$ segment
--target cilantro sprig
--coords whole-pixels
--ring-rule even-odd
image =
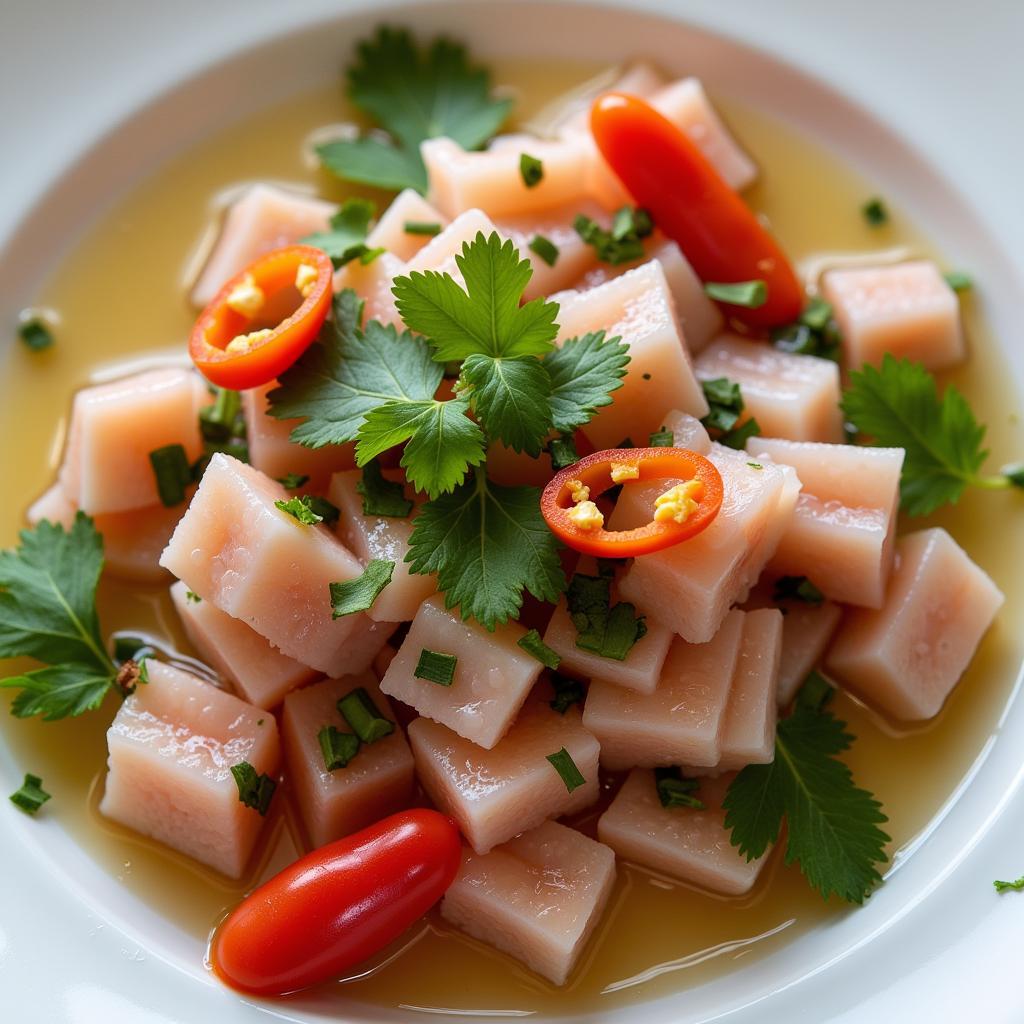
[[[841,401],[843,412],[859,431],[870,436],[875,445],[904,448],[906,453],[901,476],[901,505],[909,515],[926,516],[944,504],[957,502],[968,485],[994,490],[1024,485],[1024,478],[1018,478],[1013,466],[1005,467],[1001,475],[991,476],[980,474],[988,453],[982,446],[987,429],[977,421],[967,399],[952,385],[940,397],[935,379],[922,365],[886,354],[880,367],[867,366],[850,374],[850,384]]]
[[[377,251],[369,248],[365,241],[376,206],[368,200],[356,197],[345,200],[337,212],[330,218],[330,231],[313,233],[300,240],[304,243],[322,249],[331,259],[336,270],[355,259],[370,263],[371,254],[376,255]]]
[[[349,99],[391,137],[385,140],[372,135],[352,140],[331,141],[316,148],[325,167],[343,180],[398,190],[411,187],[425,194],[428,176],[419,151],[421,141],[445,135],[467,149],[477,149],[497,132],[511,109],[511,100],[493,98],[488,71],[470,65],[465,48],[443,37],[420,50],[408,30],[381,27],[373,38],[360,42],[356,59],[347,71]]]

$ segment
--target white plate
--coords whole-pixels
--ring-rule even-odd
[[[1024,154],[1017,101],[1024,92],[1024,70],[1015,48],[1024,34],[1023,6],[1009,2],[955,6],[912,0],[825,6],[800,0],[695,0],[690,4],[639,2],[575,13],[570,4],[413,4],[392,17],[427,31],[445,28],[468,40],[477,55],[514,54],[558,58],[567,48],[600,60],[645,53],[668,68],[700,74],[718,90],[782,115],[862,169],[984,285],[981,296],[997,338],[1017,339],[1024,292],[1013,264],[1024,256],[1024,214],[1017,178]],[[305,0],[301,7],[267,0],[216,4],[198,0],[152,5],[106,0],[102,6],[70,2],[11,6],[2,11],[5,58],[0,64],[2,158],[0,169],[0,317],[8,324],[65,245],[124,188],[204,134],[275,99],[336,78],[345,40],[362,35],[382,17],[382,3],[350,2],[342,16],[330,0]],[[841,915],[769,956],[702,987],[615,1014],[620,1022],[681,1024],[727,1017],[736,1024],[833,1020],[851,1024],[895,1020],[1018,1022],[1024,1019],[1024,992],[1017,964],[1024,903],[994,897],[989,882],[1024,866],[1021,782],[1024,710],[1015,702],[940,822],[862,910]],[[197,941],[160,919],[84,856],[53,819],[29,820],[4,803],[0,810],[0,1018],[13,1024],[218,1022],[239,1024],[260,1019],[325,1020],[313,1007],[248,1003],[212,984],[201,969]],[[767,55],[674,23],[621,13],[626,6],[714,26],[814,71],[818,82]],[[21,770],[0,750],[0,793],[16,789]],[[1007,352],[1019,389],[1024,383],[1024,351],[1016,342]],[[348,1020],[410,1019],[359,1008]],[[828,90],[828,81],[862,106]]]

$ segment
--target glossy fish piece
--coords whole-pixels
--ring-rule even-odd
[[[441,903],[441,917],[468,934],[508,954],[557,985],[564,985],[601,918],[612,893],[615,876],[615,855],[607,846],[563,825],[549,821],[482,856],[466,849],[460,871]]]
[[[434,803],[457,822],[471,848],[481,854],[552,817],[575,813],[593,804],[598,798],[598,741],[583,726],[579,709],[573,706],[563,715],[550,708],[545,695],[538,694],[525,704],[512,728],[491,751],[460,737],[441,724],[422,717],[411,723],[408,732],[419,780]],[[547,756],[565,748],[586,782],[570,792]]]
[[[970,559],[944,529],[932,528],[904,535],[896,542],[896,560],[883,605],[879,610],[850,609],[826,658],[826,668],[843,686],[897,719],[914,721],[925,720],[937,714],[966,669],[1005,599],[990,577]]]
[[[770,851],[749,863],[730,842],[721,804],[733,775],[702,779],[695,795],[707,805],[704,810],[681,807],[663,807],[657,794],[654,771],[638,768],[632,771],[607,810],[598,821],[598,837],[622,858],[671,877],[724,895],[739,896],[751,890],[770,855]]]
[[[343,733],[352,731],[337,709],[337,702],[353,690],[363,687],[383,717],[395,722],[395,715],[387,699],[380,694],[375,678],[368,674],[325,680],[292,692],[284,699],[282,729],[288,782],[296,796],[307,833],[315,848],[359,830],[409,805],[413,794],[414,771],[412,755],[400,726],[388,736],[362,746],[346,766],[330,771],[326,769],[318,737],[322,727],[333,726]]]
[[[541,671],[543,665],[516,645],[527,631],[515,623],[498,625],[492,633],[476,623],[463,622],[458,612],[445,609],[443,596],[437,595],[423,602],[414,617],[410,630],[381,681],[382,691],[416,709],[421,715],[443,724],[465,738],[487,749],[494,748],[509,729]],[[457,659],[451,686],[416,677],[414,673],[424,649],[437,653],[454,655]]]
[[[276,722],[271,715],[179,669],[149,659],[148,680],[123,702],[108,731],[108,771],[100,813],[218,870],[231,878],[241,878],[265,819],[255,810],[242,804],[231,767],[246,760],[259,773],[276,777],[279,765],[279,742]]]
[[[363,302],[363,325],[373,319],[385,324],[393,324],[400,331],[404,329],[397,311],[392,291],[394,279],[407,271],[405,262],[390,252],[377,254],[368,264],[363,264],[358,258],[349,262],[335,272],[333,282],[334,291],[339,292],[347,288],[352,288]]]
[[[371,249],[382,247],[400,261],[408,261],[420,251],[434,236],[408,232],[406,228],[407,223],[428,224],[439,224],[442,229],[449,223],[449,219],[420,195],[415,189],[407,188],[398,194],[391,202],[367,237],[366,244]]]

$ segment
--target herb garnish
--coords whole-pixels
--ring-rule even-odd
[[[887,223],[889,219],[888,209],[880,197],[873,197],[862,205],[861,211],[865,220],[870,226],[875,227],[881,226]]]
[[[585,784],[586,780],[576,765],[566,748],[562,747],[560,750],[546,757],[558,773],[569,793]]]
[[[240,802],[265,817],[278,783],[268,775],[257,773],[253,765],[245,760],[230,768],[238,790]]]
[[[559,248],[545,236],[538,234],[533,237],[528,244],[529,250],[533,252],[548,265],[552,267],[556,265],[559,255]]]
[[[331,527],[337,522],[340,516],[340,510],[327,499],[318,495],[305,495],[306,503],[311,512],[320,517],[324,526]]]
[[[998,893],[1003,893],[1009,891],[1024,891],[1024,876],[1012,881],[1005,881],[997,880],[993,882],[993,886]]]
[[[644,617],[635,615],[635,606],[627,602],[611,603],[611,577],[606,575],[593,576],[577,573],[571,580],[566,595],[569,614],[577,631],[576,647],[598,655],[620,661],[625,660],[634,644],[646,635],[647,629]]]
[[[42,789],[42,778],[32,774],[26,773],[21,787],[9,796],[10,801],[26,813],[34,815],[44,803],[51,799],[51,795]]]
[[[413,674],[417,678],[445,686],[451,686],[454,680],[454,675],[458,660],[456,656],[448,653],[436,652],[423,647],[420,653],[418,661]]]
[[[696,794],[700,784],[699,779],[683,777],[681,770],[677,767],[655,768],[655,781],[656,789],[661,805],[666,808],[684,807],[699,810],[705,809],[705,804]]]
[[[319,524],[323,521],[323,517],[313,510],[310,496],[297,496],[286,500],[275,500],[275,507],[293,517],[300,524],[310,526]]]
[[[19,323],[18,335],[23,344],[32,352],[39,352],[51,347],[54,343],[54,336],[48,325],[42,320],[38,318],[32,318]]]
[[[509,100],[492,98],[488,72],[470,65],[464,47],[442,37],[421,51],[407,30],[381,27],[374,37],[358,44],[356,61],[348,68],[348,95],[354,105],[377,122],[392,137],[387,142],[374,136],[329,142],[316,147],[323,164],[341,179],[398,191],[409,186],[425,194],[428,176],[419,151],[421,141],[446,135],[467,150],[477,149],[498,130],[512,107]]]
[[[404,232],[408,234],[432,237],[438,235],[442,229],[442,225],[437,222],[428,222],[406,221],[403,226]]]
[[[363,468],[362,478],[356,485],[356,490],[362,497],[362,510],[364,515],[397,518],[408,518],[414,506],[414,502],[404,497],[404,488],[400,482],[388,480],[383,476],[378,460],[370,460]]]
[[[546,667],[552,670],[558,669],[560,662],[560,657],[554,650],[544,643],[538,630],[532,628],[516,642],[519,647]]]
[[[674,433],[663,426],[660,430],[650,434],[648,442],[648,447],[673,447],[675,442]]]
[[[527,188],[533,188],[540,183],[544,176],[543,165],[541,160],[526,153],[521,153],[519,165],[520,174],[524,184]]]
[[[808,304],[794,323],[772,330],[771,335],[774,346],[781,351],[793,354],[810,355],[835,361],[839,359],[841,338],[838,324],[833,317],[833,310],[830,303],[816,296]]]
[[[549,706],[554,710],[564,715],[573,704],[582,703],[586,695],[585,686],[579,681],[554,673],[552,679],[555,694],[554,699],[549,702]]]
[[[775,581],[772,599],[775,603],[795,600],[819,606],[824,600],[824,593],[805,576],[782,576]]]
[[[624,206],[615,213],[610,229],[604,229],[590,217],[580,213],[574,220],[573,226],[579,236],[595,249],[599,260],[615,266],[641,259],[645,254],[642,240],[652,234],[654,225],[648,212],[644,209]]]
[[[350,198],[345,200],[338,211],[330,218],[330,230],[326,232],[317,232],[301,239],[302,243],[322,249],[331,259],[336,270],[356,258],[368,263],[371,251],[377,256],[380,250],[370,250],[365,242],[375,210],[375,204],[363,198]]]
[[[360,748],[360,740],[354,733],[344,732],[332,725],[326,725],[318,732],[317,737],[324,761],[325,770],[331,772],[347,766]]]
[[[566,433],[549,441],[546,449],[550,457],[553,472],[557,472],[579,461],[579,457],[576,447],[574,438],[570,433]]]
[[[365,688],[360,687],[351,691],[337,702],[338,711],[362,743],[371,744],[395,732],[395,723],[381,715]]]
[[[701,381],[702,389],[710,408],[709,413],[700,421],[716,441],[724,445],[738,450],[742,449],[749,438],[760,435],[760,428],[755,418],[751,417],[743,423],[736,426],[745,407],[739,384],[724,377]]]
[[[960,271],[950,271],[943,275],[946,282],[953,290],[958,292],[962,291],[969,290],[973,287],[973,279],[967,274]]]
[[[276,480],[287,490],[295,490],[301,487],[309,481],[310,477],[305,474],[300,474],[290,473]]]
[[[704,288],[705,293],[711,298],[730,305],[754,309],[763,306],[767,300],[767,286],[765,281],[759,279],[740,282],[729,283],[709,282],[705,283]]]
[[[372,559],[367,564],[361,575],[346,581],[330,583],[329,587],[332,610],[332,619],[366,611],[371,607],[379,595],[391,581],[395,565],[394,560]]]
[[[163,505],[167,507],[172,507],[185,501],[187,487],[193,482],[193,473],[183,445],[175,443],[154,450],[149,453],[149,460],[154,473],[158,495]]]

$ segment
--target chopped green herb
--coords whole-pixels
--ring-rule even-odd
[[[51,795],[42,789],[42,779],[38,776],[26,772],[22,786],[9,797],[10,801],[27,813],[33,815],[39,810],[44,803],[51,799]]]
[[[735,426],[744,408],[744,403],[739,384],[725,377],[701,381],[703,393],[710,407],[710,411],[701,421],[709,430],[728,431]]]
[[[652,374],[646,372],[642,374],[642,379],[646,381],[650,381],[652,378]]]
[[[753,469],[758,470],[763,470],[764,466],[762,464],[755,462],[747,462],[747,466]]]
[[[824,331],[833,317],[833,309],[832,304],[818,296],[814,296],[798,317],[798,321],[813,331],[819,332]]]
[[[560,662],[560,657],[554,650],[544,643],[538,630],[532,628],[516,642],[518,646],[550,670],[558,669]]]
[[[358,44],[357,59],[348,69],[348,95],[352,103],[386,130],[391,139],[382,139],[372,135],[352,140],[339,140],[316,147],[323,164],[341,179],[398,191],[409,186],[425,194],[428,176],[420,154],[420,143],[432,137],[447,136],[469,151],[479,148],[498,130],[510,111],[511,101],[492,97],[488,72],[470,64],[464,47],[440,37],[427,47],[418,48],[408,30],[381,27],[374,37]]]
[[[559,255],[559,248],[545,236],[539,234],[534,236],[528,244],[529,250],[533,252],[549,266],[552,267],[556,265]]]
[[[404,232],[408,234],[432,237],[438,235],[442,230],[442,224],[435,222],[429,222],[407,221],[404,224]]]
[[[1020,488],[1024,488],[1024,462],[1005,464],[1000,471],[1001,475],[1013,486]]]
[[[765,280],[757,280],[730,283],[720,282],[707,282],[704,286],[705,293],[711,298],[730,305],[753,309],[763,306],[767,300],[767,286]]]
[[[382,716],[365,689],[361,687],[351,691],[337,702],[338,711],[362,743],[371,744],[395,732],[395,723]]]
[[[850,384],[841,401],[843,411],[859,432],[869,435],[876,445],[906,449],[901,479],[901,503],[909,516],[927,515],[945,503],[956,503],[968,485],[1000,490],[1014,485],[1011,476],[983,476],[979,474],[988,452],[982,448],[986,428],[978,423],[964,396],[952,385],[939,397],[934,377],[921,365],[886,354],[880,368],[868,366],[850,373]]]
[[[532,188],[539,184],[544,175],[542,161],[526,153],[521,153],[520,158],[519,167],[522,180],[527,188]]]
[[[579,457],[573,436],[567,433],[549,441],[547,448],[551,461],[553,471],[557,472],[579,461]]]
[[[387,251],[385,247],[375,247],[377,248],[368,249],[359,256],[359,261],[362,266],[368,266],[373,262],[381,255]]]
[[[813,297],[795,322],[772,330],[771,335],[774,346],[781,351],[793,354],[816,356],[838,362],[841,340],[838,325],[834,319],[832,305],[819,297]]]
[[[824,594],[805,576],[782,576],[775,581],[772,601],[779,602],[796,600],[811,604],[818,605],[822,604],[824,600]]]
[[[1013,881],[1005,881],[997,880],[992,883],[997,893],[1004,893],[1010,891],[1024,891],[1024,876]]]
[[[699,810],[705,809],[705,803],[695,795],[700,786],[699,779],[683,777],[680,768],[655,768],[656,791],[662,806],[666,808],[684,807]]]
[[[341,582],[333,582],[329,584],[332,613],[332,619],[369,610],[379,595],[391,581],[395,565],[395,561],[380,559],[371,559],[359,577]]]
[[[628,346],[618,337],[606,338],[603,330],[568,339],[558,347],[543,357],[543,365],[548,374],[551,386],[550,401],[555,429],[564,434],[584,425],[592,419],[599,409],[612,403],[612,393],[621,387],[629,361]]]
[[[325,770],[329,772],[346,767],[359,750],[360,740],[354,733],[344,732],[332,725],[326,725],[318,732],[317,737],[324,761]]]
[[[944,278],[947,283],[953,290],[958,292],[969,290],[973,287],[973,280],[968,274],[958,271],[952,271],[944,274]]]
[[[309,496],[297,496],[286,500],[278,500],[274,502],[276,508],[288,514],[301,524],[311,526],[319,524],[323,521],[321,516],[312,509],[311,501]]]
[[[31,351],[36,352],[42,351],[54,345],[54,337],[52,331],[44,321],[38,318],[33,318],[20,323],[18,329],[18,335],[23,344]]]
[[[618,242],[633,238],[641,239],[651,235],[654,227],[651,217],[648,211],[642,208],[634,208],[627,205],[617,210],[614,215],[611,227],[611,234],[613,239]]]
[[[196,604],[201,603],[202,599],[200,596],[191,590],[186,590],[186,601],[189,603],[194,603]]]
[[[598,259],[615,266],[641,259],[645,254],[642,240],[653,232],[653,224],[649,215],[645,210],[626,207],[619,209],[614,216],[611,230],[606,230],[588,216],[580,214],[575,218],[573,226],[579,236],[596,250]]]
[[[880,226],[886,224],[889,219],[889,213],[882,199],[878,197],[873,197],[863,204],[861,210],[863,217],[868,224],[874,227]]]
[[[363,514],[369,516],[380,516],[394,518],[408,518],[414,506],[414,502],[405,498],[404,488],[400,482],[387,480],[383,475],[378,460],[372,460],[363,467],[362,479],[356,484],[356,490],[362,497],[362,506]]]
[[[230,768],[236,784],[239,795],[239,801],[247,807],[254,809],[262,816],[266,816],[268,809],[277,787],[277,782],[266,774],[258,774],[253,766],[248,761],[243,761]]]
[[[663,426],[659,431],[651,433],[649,438],[648,447],[673,447],[675,442],[674,433]]]
[[[551,708],[559,713],[564,715],[573,705],[582,703],[586,695],[585,686],[579,681],[554,673],[552,679],[555,694],[553,700],[549,702]]]
[[[797,705],[816,711],[821,711],[834,698],[836,691],[834,686],[822,675],[816,671],[812,671],[805,679],[796,695],[795,700]]]
[[[332,503],[324,497],[317,495],[307,495],[303,496],[308,507],[313,514],[319,517],[323,524],[328,527],[333,526],[338,520],[340,516],[340,510]]]
[[[716,439],[718,443],[737,450],[743,450],[748,440],[761,434],[760,426],[755,418],[751,417],[740,425],[720,435]]]
[[[199,422],[201,434],[205,442],[222,443],[234,439],[245,439],[247,434],[240,391],[217,387],[213,389],[214,401],[200,409]]]
[[[365,243],[370,224],[375,212],[375,204],[369,200],[354,197],[345,200],[338,212],[330,218],[330,231],[314,233],[301,239],[303,243],[323,250],[330,257],[335,270],[355,259],[362,259],[370,251]]]
[[[21,531],[18,548],[0,551],[0,658],[31,657],[43,662],[45,667],[0,679],[0,688],[19,689],[10,710],[17,717],[41,716],[47,722],[98,708],[118,673],[103,645],[96,607],[96,590],[103,563],[103,541],[90,518],[79,512],[69,530],[44,520],[34,528]]]
[[[559,751],[546,757],[558,773],[569,793],[585,784],[586,780],[576,765],[566,748],[562,747]]]
[[[414,677],[445,686],[451,686],[454,680],[454,676],[457,663],[457,657],[447,653],[441,653],[422,648],[414,673]]]
[[[167,507],[172,507],[183,502],[186,497],[186,489],[192,482],[192,471],[183,444],[170,444],[149,452],[149,459],[154,473],[158,494],[163,505]]]
[[[287,490],[295,490],[308,483],[310,477],[305,474],[300,474],[290,473],[283,477],[277,478],[279,483]]]
[[[567,604],[570,616],[577,631],[576,647],[598,655],[620,661],[624,661],[632,648],[647,632],[644,616],[635,616],[635,607],[630,603],[622,602],[611,605],[611,579],[606,576],[591,576],[578,573],[572,578],[566,593]]]
[[[256,724],[258,728],[259,727],[263,726],[265,722],[265,718],[261,718],[259,719],[258,719]]]

